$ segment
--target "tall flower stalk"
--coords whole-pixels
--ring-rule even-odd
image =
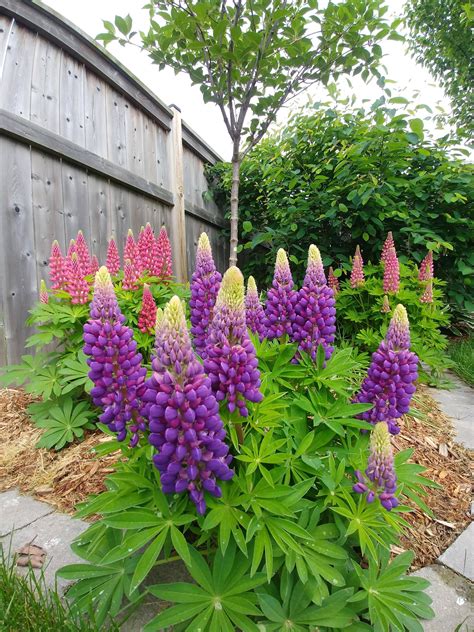
[[[116,276],[120,269],[120,259],[118,249],[114,238],[111,237],[108,244],[107,254],[106,261],[106,266],[111,276]]]
[[[340,288],[339,279],[335,276],[334,271],[332,267],[329,268],[328,279],[328,283],[329,287],[333,290],[334,296],[339,292]]]
[[[267,298],[265,308],[265,318],[266,338],[271,339],[278,338],[286,334],[292,336],[292,326],[294,318],[294,310],[297,299],[297,293],[294,289],[294,284],[286,252],[280,248],[277,253],[274,275],[271,288],[267,291]]]
[[[395,248],[395,245],[392,233],[390,230],[387,234],[387,236],[382,248],[381,257],[381,261],[383,266],[385,264],[388,253],[391,248]]]
[[[152,333],[155,329],[157,310],[155,301],[148,284],[144,284],[143,287],[142,303],[138,320],[138,328],[143,333]]]
[[[91,391],[91,396],[95,405],[104,408],[100,418],[101,422],[107,424],[112,431],[116,432],[119,441],[125,440],[128,432],[131,433],[131,446],[137,445],[139,438],[139,432],[146,429],[145,421],[141,413],[142,404],[140,398],[144,391],[146,368],[141,366],[142,356],[137,352],[132,329],[125,325],[125,318],[119,308],[108,268],[104,266],[98,270],[95,278],[92,302],[90,308],[90,318],[84,326],[84,354],[88,357],[87,362],[90,368],[89,375],[94,385]]]
[[[182,302],[175,295],[162,311],[158,311],[156,334],[156,354],[152,362],[153,375],[146,383],[146,390],[143,397],[149,422],[149,442],[158,450],[153,460],[160,473],[162,489],[166,493],[188,493],[200,515],[206,511],[205,492],[217,497],[221,497],[221,490],[216,480],[229,480],[234,475],[229,466],[231,460],[225,440],[226,434],[219,416],[218,404],[212,390],[211,381],[193,352],[188,332]]]
[[[64,259],[58,241],[54,240],[52,244],[51,252],[49,260],[49,271],[51,287],[54,290],[61,289],[67,283],[67,276],[64,264]]]
[[[356,288],[361,286],[364,282],[364,277],[363,260],[360,251],[359,246],[357,246],[353,259],[353,261],[350,279],[350,284],[352,288]]]
[[[420,264],[418,277],[419,281],[424,282],[433,279],[434,273],[433,252],[429,251],[428,253]]]
[[[384,293],[396,293],[399,291],[400,279],[400,274],[399,263],[396,252],[394,247],[389,249],[385,259],[384,266],[383,287]]]
[[[153,254],[150,271],[152,275],[158,277],[160,280],[165,281],[171,279],[173,274],[172,263],[172,251],[171,246],[165,226],[162,226],[153,246]]]
[[[264,338],[266,334],[265,324],[264,326],[265,314],[258,292],[256,283],[253,276],[249,276],[247,284],[247,290],[245,298],[245,307],[246,323],[251,332],[259,336],[260,341]]]
[[[203,359],[207,357],[206,349],[209,327],[212,319],[214,307],[222,278],[214,263],[210,241],[206,233],[201,233],[197,248],[195,269],[192,276],[190,287],[191,292],[190,307],[191,332],[196,350]]]
[[[140,259],[141,271],[142,273],[147,271],[151,274],[152,268],[153,256],[155,248],[155,238],[153,230],[149,222],[145,227],[140,230],[140,232],[137,245]]]
[[[416,389],[415,384],[418,375],[417,370],[418,358],[410,349],[410,339],[409,324],[406,310],[400,303],[395,309],[385,338],[373,354],[367,377],[363,381],[360,391],[355,397],[355,401],[361,403],[369,403],[373,405],[372,409],[359,415],[359,417],[373,424],[380,422],[386,422],[391,434],[398,434],[400,430],[397,421],[402,415],[408,412],[411,399]]]

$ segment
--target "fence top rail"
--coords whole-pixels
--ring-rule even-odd
[[[156,121],[163,128],[169,132],[174,111],[167,106],[144,84],[103,47],[88,35],[61,15],[38,0],[0,0],[0,14],[8,15],[21,24],[40,34],[66,51],[110,84]],[[183,141],[188,148],[207,162],[214,163],[223,159],[183,121]]]

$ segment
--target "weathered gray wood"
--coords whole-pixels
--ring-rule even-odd
[[[59,133],[60,129],[59,121],[60,79],[60,69],[62,50],[44,38],[37,36],[31,84],[31,104],[30,119],[35,123],[55,133]]]
[[[55,155],[121,183],[132,189],[156,198],[162,202],[169,205],[173,204],[173,196],[170,192],[156,185],[105,159],[55,134],[4,110],[0,110],[0,131],[22,142],[30,144],[42,150]]]
[[[1,80],[5,63],[5,58],[9,41],[10,35],[13,25],[13,18],[0,14],[0,80]]]
[[[3,302],[5,335],[8,362],[15,362],[25,351],[25,341],[29,333],[24,324],[28,311],[37,299],[38,291],[34,250],[34,231],[32,216],[31,153],[29,147],[15,143],[8,139],[2,137],[0,151],[0,167],[2,211],[0,215],[0,232],[2,264],[2,280],[1,287]]]
[[[107,84],[93,73],[86,69],[85,78],[85,145],[88,150],[106,159],[108,158],[107,109],[106,98],[107,88]]]
[[[174,110],[170,140],[170,167],[172,182],[172,189],[174,193],[174,202],[171,219],[173,256],[174,260],[174,273],[179,281],[184,282],[187,280],[187,263],[186,240],[183,165],[183,143],[182,138],[181,115],[178,109],[173,108]]]
[[[221,217],[212,213],[202,206],[198,206],[194,204],[188,200],[185,200],[185,210],[186,214],[190,215],[199,220],[207,223],[212,226],[217,226],[221,228],[226,228],[227,226],[225,220]]]
[[[121,258],[123,254],[123,244],[131,221],[130,204],[130,192],[125,188],[112,183],[110,186],[110,203],[107,218],[108,237],[114,236]]]
[[[36,150],[31,151],[32,202],[34,233],[34,253],[36,264],[37,281],[38,287],[42,278],[49,284],[49,259],[52,242],[57,239],[64,253],[66,245],[61,174],[61,164],[59,160]]]
[[[84,212],[88,204],[88,187],[87,185],[88,175],[86,171],[78,168],[67,162],[61,162],[61,169],[62,192],[64,213],[65,233],[66,243],[69,244],[70,239],[75,239],[79,230],[83,231],[86,241],[89,241],[91,232],[90,225],[90,216],[88,212]]]
[[[115,164],[120,165],[124,167],[128,167],[126,122],[126,110],[129,109],[129,105],[122,95],[107,85],[106,96],[107,129],[108,151],[108,159]]]
[[[101,265],[105,262],[107,247],[107,242],[110,235],[108,233],[107,219],[109,211],[110,199],[110,182],[93,174],[88,174],[88,212],[90,217],[91,227],[91,239],[89,243],[92,254],[97,256]]]
[[[145,177],[144,142],[144,117],[141,111],[133,107],[128,107],[126,111],[126,124],[127,144],[128,166],[129,170],[140,176]]]
[[[60,135],[82,147],[85,147],[85,123],[84,100],[84,66],[73,57],[64,52],[61,56],[60,69],[60,102],[59,106],[60,122]]]
[[[2,78],[2,87],[0,91],[0,107],[25,118],[29,118],[30,114],[31,88],[31,82],[35,50],[36,34],[20,25],[15,23],[11,29],[6,52]]]

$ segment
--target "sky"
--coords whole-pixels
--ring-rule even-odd
[[[230,158],[231,144],[217,105],[204,103],[199,87],[191,85],[189,78],[183,74],[175,75],[171,69],[159,70],[143,52],[132,46],[123,47],[113,42],[107,49],[111,53],[167,105],[174,103],[181,109],[183,119],[219,154],[226,160]],[[58,0],[45,0],[45,3],[92,37],[105,30],[102,24],[103,18],[112,21],[115,15],[126,16],[129,12],[134,22],[134,28],[145,30],[147,22],[147,12],[141,9],[146,0]],[[416,63],[406,51],[402,42],[386,41],[382,45],[385,54],[384,63],[387,68],[386,76],[396,82],[393,87],[394,92],[410,99],[415,90],[419,93],[418,100],[434,109],[439,102],[445,109],[449,109],[449,102],[445,97],[443,91],[425,69]],[[354,80],[351,89],[344,80],[337,85],[343,96],[358,95],[358,103],[363,99],[369,99],[371,103],[381,95],[381,91],[374,82],[367,85],[360,80]],[[311,88],[297,100],[291,102],[291,107],[281,111],[276,124],[283,124],[291,111],[307,103],[309,99],[324,99],[326,95],[322,89]],[[400,10],[401,4],[400,0],[387,0],[391,15],[396,17]]]

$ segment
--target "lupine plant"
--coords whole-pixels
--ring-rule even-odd
[[[277,254],[273,281],[272,286],[267,293],[265,312],[265,319],[266,337],[270,339],[279,338],[286,334],[291,336],[295,305],[297,296],[286,252],[282,249],[279,249]]]
[[[132,400],[135,417],[120,426],[104,412],[102,429],[112,437],[97,448],[100,455],[120,449],[123,456],[106,482],[107,490],[80,505],[78,516],[100,516],[74,543],[73,551],[85,561],[62,568],[59,576],[78,581],[68,592],[73,608],[83,613],[93,609],[101,626],[109,615],[119,620],[150,594],[170,604],[144,625],[145,632],[170,628],[207,631],[226,630],[374,630],[384,632],[420,629],[419,619],[433,617],[429,598],[422,592],[428,582],[405,574],[412,558],[408,553],[389,561],[390,548],[405,527],[406,496],[427,510],[422,498],[431,482],[420,476],[423,468],[407,462],[413,451],[392,454],[388,424],[396,416],[389,397],[383,418],[372,420],[369,413],[382,408],[363,396],[377,379],[391,393],[395,384],[396,414],[407,408],[416,370],[416,359],[409,349],[409,326],[403,306],[397,307],[385,340],[381,342],[367,376],[364,359],[348,347],[327,354],[327,341],[323,339],[313,355],[293,341],[294,310],[278,323],[288,333],[273,340],[250,333],[246,326],[243,276],[238,268],[232,267],[224,274],[213,310],[207,341],[207,357],[201,365],[192,346],[182,301],[175,295],[157,315],[152,368],[142,390],[140,359],[130,367],[131,393],[124,387],[121,406]],[[138,357],[114,294],[109,275],[101,269],[96,276],[90,321],[85,330],[85,350],[90,357],[91,376],[99,387],[91,393],[107,411],[109,393],[121,377],[129,359]],[[295,299],[304,299],[303,306],[332,319],[333,300],[316,247],[311,247],[304,289]],[[193,582],[173,582],[172,562],[183,561]],[[170,583],[153,584],[153,568],[167,564]],[[290,291],[287,269],[272,289],[280,291],[282,279]]]
[[[254,334],[258,335],[261,341],[265,337],[266,331],[264,322],[265,320],[265,313],[260,298],[255,280],[253,276],[249,276],[247,284],[247,289],[245,299],[245,308],[246,324],[249,330]]]

